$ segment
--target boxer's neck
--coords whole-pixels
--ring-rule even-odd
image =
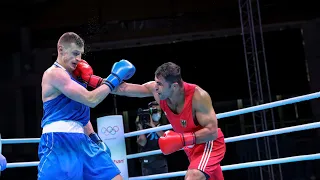
[[[176,107],[184,104],[185,98],[185,94],[184,87],[183,85],[180,89],[179,87],[179,90],[173,93],[172,97],[169,98],[170,103],[175,106],[176,106]]]
[[[56,61],[57,63],[58,61],[58,65],[59,63],[67,72],[72,73],[72,71],[69,67],[68,69],[67,63],[66,65],[58,55],[58,57]]]

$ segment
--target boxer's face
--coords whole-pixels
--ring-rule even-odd
[[[59,48],[59,50],[61,53],[61,58],[66,69],[74,70],[76,67],[78,63],[81,59],[81,56],[84,52],[84,48],[82,47],[77,46],[75,43],[70,43],[72,44],[62,45],[61,47],[61,51]]]
[[[160,100],[164,100],[171,97],[173,93],[174,89],[173,86],[174,85],[169,83],[162,77],[155,77],[155,83],[156,81],[155,90],[158,93]]]

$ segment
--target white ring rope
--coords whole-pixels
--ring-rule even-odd
[[[289,104],[291,104],[312,99],[319,98],[320,96],[320,92],[315,92],[317,93],[313,93],[305,95],[295,97],[268,103],[256,106],[241,109],[217,114],[217,118],[219,119],[234,116],[248,113],[262,110],[272,108]],[[172,129],[172,125],[168,124],[163,126],[147,129],[137,131],[124,134],[125,138],[130,137],[131,137],[152,132],[156,132],[156,131]],[[40,138],[24,138],[22,139],[1,139],[3,145],[4,144],[11,144],[30,143],[38,143],[40,142]]]
[[[312,123],[296,126],[289,127],[273,130],[249,134],[238,136],[227,138],[225,140],[226,143],[239,141],[257,138],[262,137],[269,136],[286,133],[294,132],[299,131],[312,129],[319,128],[320,126],[320,122],[315,122],[317,123]],[[129,155],[127,155],[127,159],[131,159],[141,157],[153,155],[162,153],[161,150],[153,150],[155,151],[151,151],[140,153]],[[29,162],[22,162],[18,163],[9,163],[7,168],[12,167],[22,167],[37,166],[36,162],[32,162],[30,165]]]
[[[233,137],[225,138],[225,143],[241,141],[246,140],[263,137],[270,136],[287,133],[295,132],[304,130],[308,130],[313,129],[320,128],[320,122],[316,122],[314,123],[310,123],[302,125],[295,126],[283,128],[272,130],[255,133],[247,134]],[[140,153],[133,154],[127,155],[127,159],[131,159],[136,158],[153,155],[158,154],[162,154],[161,150],[155,150],[151,151]]]
[[[287,99],[273,102],[251,107],[233,111],[217,114],[217,118],[219,119],[238,115],[266,109],[295,103],[312,99],[319,98],[320,96],[320,92],[310,94]],[[299,131],[313,129],[320,127],[320,122],[315,122],[317,123],[312,123],[278,129],[255,133],[238,136],[227,138],[225,140],[226,143],[239,141],[269,136]],[[232,165],[222,166],[223,171],[246,168],[276,164],[292,162],[311,160],[320,159],[320,153],[317,154],[305,155],[269,160],[250,162]],[[128,178],[132,180],[137,179],[141,180],[144,179],[156,179],[183,176],[185,175],[186,171],[162,174]],[[161,130],[165,130],[172,129],[171,124],[163,126],[127,133],[125,133],[125,138],[158,131]],[[9,139],[1,139],[0,135],[0,150],[2,144],[8,144],[31,143],[39,143],[40,138]],[[32,162],[26,162],[8,163],[7,168],[25,167],[36,166],[39,164],[39,161]],[[152,155],[157,154],[161,154],[161,150],[156,150],[152,151],[140,153],[135,154],[127,155],[127,159],[129,159]]]
[[[249,162],[236,164],[223,166],[221,167],[223,172],[224,171],[240,169],[255,167],[264,166],[270,165],[287,163],[294,162],[312,160],[320,159],[320,152],[316,154],[304,155],[288,157],[284,158],[275,159],[259,161]],[[186,171],[178,171],[180,172],[165,173],[146,176],[132,177],[128,179],[130,180],[143,180],[156,179],[167,178],[183,176],[186,174]]]
[[[299,96],[295,97],[268,103],[260,105],[250,107],[237,110],[235,110],[223,113],[220,113],[216,115],[218,120],[219,119],[248,113],[272,108],[289,104],[293,104],[298,102],[305,101],[312,99],[319,98],[320,96],[320,92],[315,92],[317,93],[306,94],[308,95]],[[136,136],[142,134],[146,134],[152,132],[163,130],[165,130],[172,129],[172,125],[168,124],[170,125],[166,125],[154,128],[146,129],[128,133],[125,134],[125,137],[131,137]]]

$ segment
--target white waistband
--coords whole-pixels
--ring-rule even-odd
[[[61,132],[78,133],[84,133],[84,129],[81,123],[74,121],[66,121],[62,120],[60,121],[53,122],[49,124],[48,124],[43,127],[42,134],[46,133],[55,132]]]

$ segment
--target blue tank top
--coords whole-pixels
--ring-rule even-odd
[[[42,128],[47,124],[58,121],[63,120],[70,120],[79,122],[84,126],[89,122],[90,116],[90,107],[66,97],[64,94],[60,94],[60,95],[53,99],[45,102],[43,104],[43,116],[41,126]],[[84,87],[86,87],[86,84],[80,82],[75,79],[68,73],[70,75],[71,79],[75,81]],[[56,63],[55,64],[56,66],[64,69],[65,70],[60,64]]]

